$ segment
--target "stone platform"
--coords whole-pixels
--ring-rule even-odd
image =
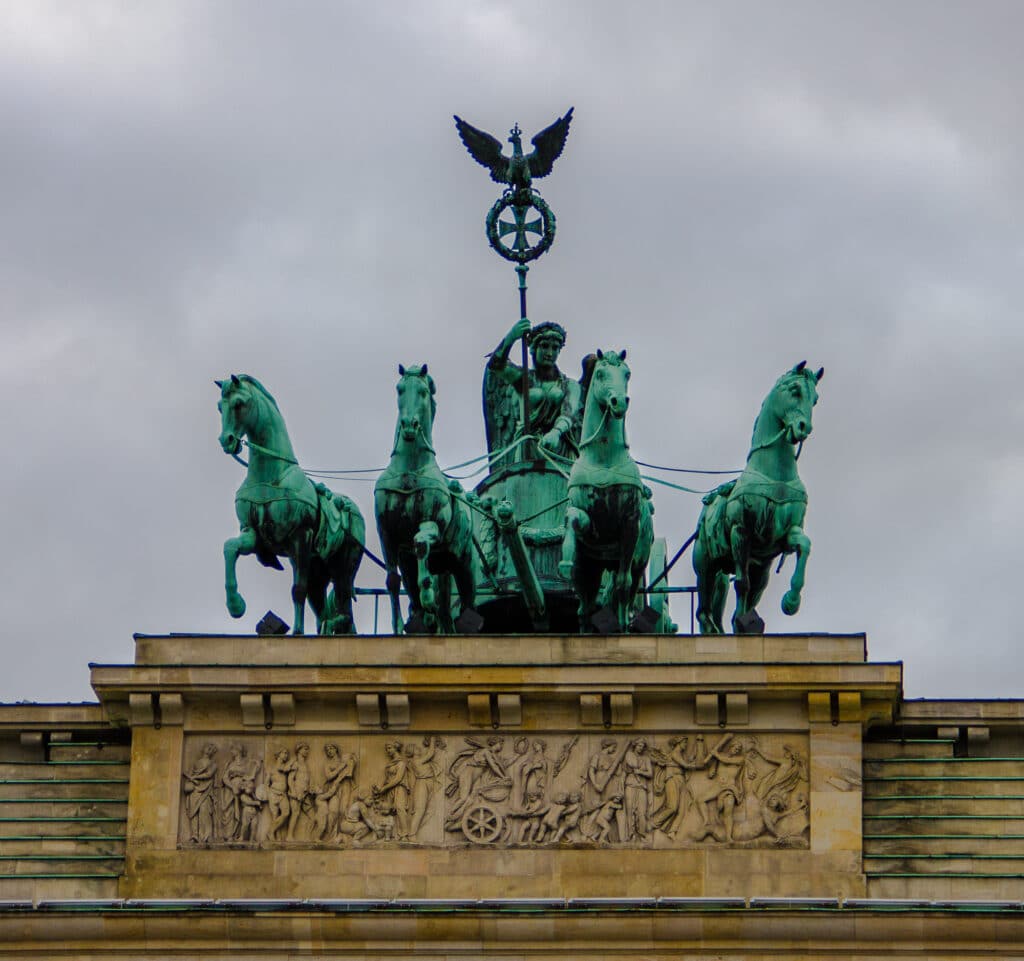
[[[520,957],[843,956],[1010,956],[1024,929],[1024,705],[1017,701],[905,701],[901,664],[869,662],[864,635],[526,637],[275,637],[174,635],[137,637],[134,664],[91,666],[98,705],[0,705],[0,956],[95,957],[115,938],[134,957],[216,954],[283,958],[295,952],[341,957]],[[44,947],[58,929],[72,940]]]
[[[900,665],[865,663],[864,637],[813,636],[700,638],[531,636],[436,639],[382,637],[338,638],[138,637],[135,665],[92,667],[92,683],[111,722],[132,728],[132,780],[123,897],[448,898],[698,896],[863,896],[860,784],[856,782],[866,724],[890,720],[902,689]]]

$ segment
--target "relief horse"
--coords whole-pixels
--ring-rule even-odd
[[[732,621],[735,634],[764,629],[755,608],[766,588],[772,563],[782,554],[797,553],[795,570],[781,604],[784,614],[794,615],[799,609],[811,543],[803,529],[808,493],[798,475],[796,447],[804,442],[812,431],[812,412],[818,398],[817,386],[825,370],[810,371],[803,361],[780,377],[765,399],[754,426],[752,442],[745,469],[740,476],[705,495],[692,556],[698,591],[697,617],[702,634],[723,634],[722,620],[730,575],[734,575],[736,606]]]
[[[572,466],[568,481],[569,504],[559,569],[562,576],[572,581],[578,597],[581,633],[592,629],[591,617],[596,613],[604,574],[609,571],[611,579],[608,601],[621,631],[627,631],[633,607],[653,545],[652,507],[635,461],[631,457],[625,433],[625,418],[629,403],[628,392],[629,369],[623,352],[598,352],[586,360],[584,381],[586,389],[579,456]]]
[[[365,524],[355,502],[312,481],[299,467],[277,402],[255,377],[233,375],[228,379],[215,382],[222,392],[218,407],[221,413],[220,444],[225,453],[238,457],[244,438],[248,438],[249,458],[246,477],[235,496],[235,508],[242,532],[224,543],[226,603],[231,617],[240,618],[247,607],[237,588],[236,567],[238,555],[255,554],[263,565],[282,571],[280,556],[289,558],[293,572],[294,634],[304,634],[305,605],[308,600],[316,616],[318,634],[354,633],[352,605],[355,576],[364,550]]]
[[[456,627],[451,615],[450,576],[454,577],[464,614],[475,602],[472,529],[470,507],[459,495],[459,485],[445,476],[437,464],[432,438],[433,419],[436,412],[435,385],[426,364],[407,368],[399,365],[398,414],[391,460],[374,485],[375,514],[387,573],[386,585],[391,599],[393,631],[399,635],[404,629],[399,603],[399,592],[403,582],[410,600],[410,624],[428,633],[453,633]]]

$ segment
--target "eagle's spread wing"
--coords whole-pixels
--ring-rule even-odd
[[[562,153],[568,134],[574,108],[570,108],[567,113],[532,138],[532,143],[535,149],[528,157],[531,176],[537,178],[547,176],[551,172],[554,162]]]
[[[459,136],[470,154],[477,162],[488,168],[492,180],[501,183],[508,183],[508,158],[502,155],[502,143],[491,135],[470,125],[456,115],[454,117]]]

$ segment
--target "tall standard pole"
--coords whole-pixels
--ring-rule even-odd
[[[529,377],[529,359],[527,339],[525,334],[521,341],[522,349],[521,355],[522,361],[522,380],[521,391],[523,435],[529,432],[530,422]],[[527,318],[527,291],[526,278],[529,268],[528,264],[522,263],[514,267],[519,279],[520,320]]]

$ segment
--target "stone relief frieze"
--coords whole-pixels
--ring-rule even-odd
[[[413,736],[364,735],[217,739],[191,735],[185,742],[179,839],[182,846],[285,847],[292,845],[336,847],[392,845],[526,847],[808,847],[810,822],[806,736],[723,732],[709,742],[705,734],[645,735],[501,735]]]

